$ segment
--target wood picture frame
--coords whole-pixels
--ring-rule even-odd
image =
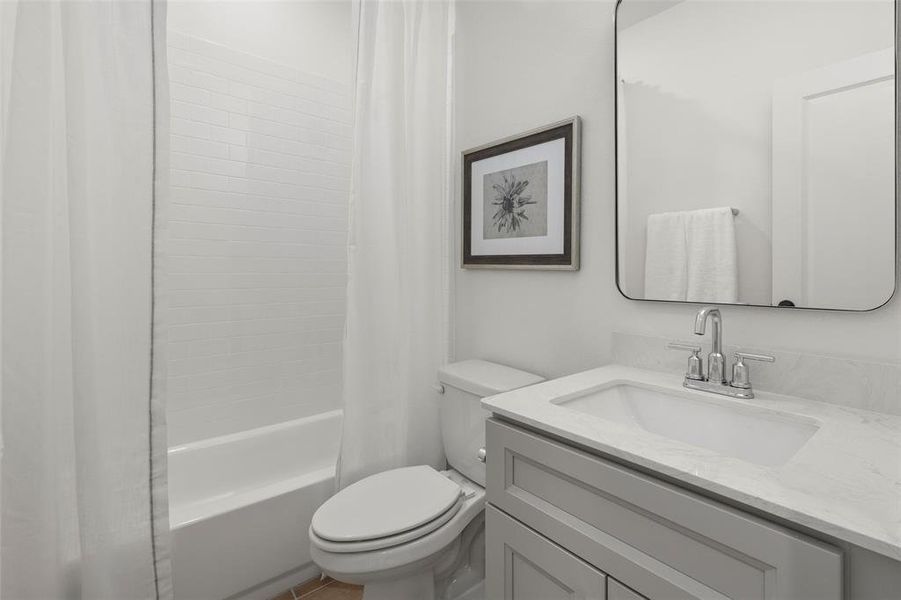
[[[581,118],[575,117],[464,151],[462,155],[462,268],[579,270]]]

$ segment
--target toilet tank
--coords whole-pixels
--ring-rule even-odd
[[[449,364],[439,369],[438,377],[445,390],[440,399],[440,415],[443,445],[449,466],[484,488],[486,479],[485,464],[477,459],[479,450],[485,446],[485,421],[491,414],[479,405],[482,398],[541,382],[543,378],[533,374],[506,366],[481,360],[468,360]]]

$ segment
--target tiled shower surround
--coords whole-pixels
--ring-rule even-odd
[[[168,306],[168,410],[170,444],[178,444],[327,411],[339,407],[342,334],[345,308],[347,205],[350,171],[351,119],[349,87],[196,38],[169,31],[168,52],[171,103],[170,168],[171,197],[168,207],[165,292]]]

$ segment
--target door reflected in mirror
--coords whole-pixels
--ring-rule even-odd
[[[895,289],[896,234],[895,7],[893,0],[620,0],[616,24],[617,128],[617,283],[624,296],[636,299],[870,311],[888,301]]]

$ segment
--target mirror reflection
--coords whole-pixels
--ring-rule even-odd
[[[793,0],[622,0],[617,9],[617,230],[618,286],[627,297],[636,299],[860,310],[874,309],[889,300],[895,288],[895,14],[892,0],[797,1]]]

